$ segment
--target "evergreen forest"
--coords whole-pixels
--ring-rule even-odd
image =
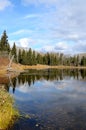
[[[40,64],[54,66],[60,65],[69,66],[86,66],[86,56],[82,56],[81,58],[80,54],[74,55],[70,56],[72,55],[66,55],[62,53],[47,52],[47,53],[38,52],[29,48],[27,50],[25,49],[17,48],[16,43],[13,43],[13,45],[11,48],[8,40],[8,37],[6,31],[4,31],[0,39],[0,56],[1,54],[5,54],[10,55],[8,54],[14,55],[14,62],[19,63],[25,65],[35,65]]]

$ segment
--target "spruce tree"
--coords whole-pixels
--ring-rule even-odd
[[[37,64],[36,60],[36,56],[35,51],[33,51],[32,58],[32,65],[36,65]]]
[[[27,53],[27,55],[28,65],[32,65],[32,50],[31,47]]]
[[[15,41],[14,43],[11,51],[11,55],[14,55],[14,61],[17,62],[17,51]]]
[[[38,53],[37,56],[37,64],[43,64],[43,58],[42,54]]]
[[[79,56],[78,54],[76,59],[77,61],[76,62],[76,66],[79,66]]]
[[[81,64],[82,66],[86,66],[86,59],[84,55],[81,60]]]
[[[22,54],[21,49],[19,49],[18,56],[18,62],[21,63],[22,63]]]
[[[59,59],[60,65],[63,65],[63,53],[60,53]]]
[[[21,64],[26,65],[28,64],[27,56],[27,52],[24,50],[23,49],[21,56]]]
[[[8,37],[6,33],[6,31],[4,31],[1,38],[0,43],[0,50],[5,51],[9,52],[8,51],[10,50],[10,47],[8,43]]]

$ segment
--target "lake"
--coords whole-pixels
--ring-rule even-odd
[[[19,111],[21,116],[20,117],[11,129],[10,127],[9,130],[86,130],[86,70],[66,70],[50,69],[46,69],[44,70],[26,70],[26,72],[21,74],[17,77],[11,80],[11,78],[7,88],[10,93],[11,94],[12,94],[15,100],[15,105],[16,107]]]

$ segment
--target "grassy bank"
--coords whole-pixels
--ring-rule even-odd
[[[37,64],[39,65],[31,65],[33,66],[24,65],[13,63],[12,65],[13,73],[11,72],[15,77],[16,72],[19,73],[25,70],[26,69],[39,69],[37,70],[44,69],[52,68],[61,69],[86,69],[86,66],[59,66],[61,65],[57,66],[53,66],[43,65]],[[6,74],[8,73],[7,70],[7,66],[1,66],[0,69],[0,77],[1,77]]]
[[[12,125],[13,125],[15,118],[19,116],[19,114],[17,110],[13,107],[13,103],[14,103],[13,99],[10,95],[3,87],[4,86],[0,86],[0,129],[5,129]]]
[[[61,65],[57,66],[53,66],[43,65],[38,64],[38,65],[29,66],[25,65],[27,66],[23,66],[23,69],[39,69],[37,70],[42,69],[46,69],[50,68],[53,69],[51,68],[55,69],[53,68],[60,69],[86,69],[86,67],[82,66],[61,66],[63,65],[59,66]]]

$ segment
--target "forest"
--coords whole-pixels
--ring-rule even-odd
[[[86,57],[84,56],[81,57],[80,54],[74,55],[66,55],[62,53],[46,52],[48,53],[38,52],[37,51],[30,49],[32,48],[28,48],[27,50],[25,49],[17,48],[16,43],[14,42],[12,47],[10,47],[10,42],[9,44],[8,37],[6,31],[4,31],[0,39],[0,55],[5,54],[10,55],[8,54],[14,55],[14,62],[19,63],[25,65],[35,65],[40,64],[54,66],[62,66],[60,65],[69,66],[86,66]]]

